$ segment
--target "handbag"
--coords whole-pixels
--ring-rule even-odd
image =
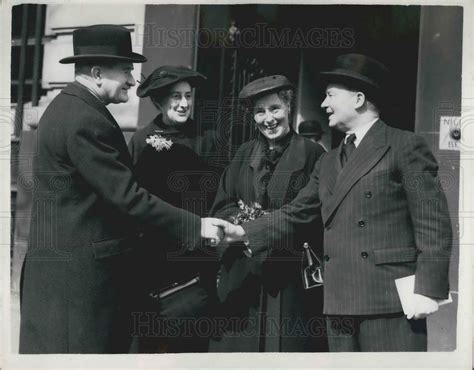
[[[176,282],[157,291],[153,291],[149,293],[150,298],[158,303],[159,307],[159,316],[164,319],[179,319],[196,318],[200,317],[206,313],[208,304],[208,292],[201,284],[199,276],[196,276],[191,279]]]
[[[304,251],[302,263],[302,272],[303,286],[306,290],[323,285],[323,272],[322,263],[316,255],[311,249],[308,243],[306,241],[303,246]]]

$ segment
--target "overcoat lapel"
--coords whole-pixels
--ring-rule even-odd
[[[290,181],[292,178],[292,174],[302,169],[305,164],[305,144],[303,138],[297,134],[293,134],[288,149],[283,154],[275,168],[274,174],[271,179],[268,185],[268,194],[270,199],[280,199],[285,196],[288,190]]]
[[[302,169],[305,164],[305,146],[304,139],[300,136],[294,133],[287,150],[283,154],[275,168],[274,173],[268,185],[268,195],[270,199],[280,199],[287,193],[292,174]],[[264,154],[264,144],[259,141],[250,155],[252,159],[249,164],[249,170],[252,171],[250,178],[254,178],[254,174],[257,172]]]
[[[249,166],[253,172],[259,171],[258,170],[260,165],[263,157],[264,157],[264,144],[263,142],[259,140],[255,140],[256,143],[252,150],[248,153],[249,157],[248,158],[250,159]]]
[[[67,86],[61,92],[70,95],[74,95],[80,98],[86,102],[86,103],[94,108],[103,115],[115,126],[120,129],[120,128],[116,121],[105,105],[98,100],[89,90],[77,82],[73,82]]]
[[[357,181],[371,170],[380,160],[389,148],[389,146],[386,142],[386,127],[382,120],[378,120],[370,129],[351,156],[348,161],[339,173],[336,180],[333,193],[334,195],[330,200],[328,207],[327,217],[325,223],[327,224],[339,205]],[[342,145],[337,149],[336,166],[340,164],[340,156]]]

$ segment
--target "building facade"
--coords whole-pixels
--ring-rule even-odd
[[[35,130],[45,108],[66,84],[74,80],[73,65],[60,65],[57,60],[72,54],[72,33],[77,27],[105,23],[121,24],[131,30],[133,50],[149,58],[146,64],[135,64],[134,76],[138,82],[160,65],[171,64],[184,65],[196,69],[208,77],[207,84],[197,92],[194,117],[202,128],[214,128],[219,139],[218,160],[223,168],[241,143],[253,136],[255,132],[235,98],[246,83],[263,75],[284,74],[296,85],[297,97],[293,119],[295,129],[304,120],[318,120],[324,131],[322,142],[329,148],[338,145],[341,135],[328,129],[326,114],[319,108],[324,92],[317,74],[330,66],[336,56],[343,53],[358,52],[370,55],[384,62],[393,74],[392,86],[383,115],[384,120],[393,126],[416,132],[426,138],[438,161],[450,208],[454,231],[458,230],[459,179],[460,171],[455,126],[448,124],[448,129],[442,127],[447,118],[459,117],[461,113],[461,91],[463,7],[442,6],[295,5],[252,4],[244,5],[124,5],[50,4],[14,6],[12,15],[12,110],[16,114],[15,126],[12,130],[12,195],[14,218],[12,254],[12,290],[18,291],[21,262],[25,252],[30,218],[31,188],[31,160],[36,154]],[[132,90],[129,102],[108,107],[128,138],[139,127],[146,125],[157,114],[148,99],[140,100]],[[430,331],[429,350],[452,350],[456,348],[456,324],[457,294],[454,304],[444,307],[429,320]],[[458,272],[459,246],[456,238],[452,257],[451,290],[458,292]]]

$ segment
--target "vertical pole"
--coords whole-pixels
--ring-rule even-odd
[[[199,47],[198,42],[199,44],[199,39],[200,17],[200,5],[196,5],[195,24],[195,34],[193,48],[193,62],[192,69],[197,70],[198,53]],[[191,111],[191,115],[190,115],[192,119],[196,119],[195,114],[195,104],[193,104]],[[195,103],[196,100],[196,89],[192,89],[192,98]],[[201,127],[201,122],[198,122],[200,129]],[[201,129],[198,130],[201,132]]]
[[[43,9],[44,5],[37,4],[36,7],[35,32],[34,56],[33,61],[32,91],[32,106],[38,106],[40,83],[39,79],[40,57],[41,44],[42,30],[42,19]]]

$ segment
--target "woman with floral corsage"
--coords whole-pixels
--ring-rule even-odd
[[[219,306],[215,337],[210,340],[210,352],[311,352],[327,350],[322,311],[322,286],[304,290],[302,278],[302,247],[306,241],[314,249],[321,249],[321,225],[313,225],[307,230],[279,241],[279,245],[267,245],[263,254],[253,255],[245,243],[236,243],[228,248],[222,249],[217,289]],[[258,79],[246,85],[239,94],[239,98],[250,101],[254,122],[258,133],[256,138],[245,143],[238,150],[222,177],[211,213],[216,217],[231,221],[235,224],[249,223],[267,213],[278,209],[291,201],[306,184],[317,160],[324,150],[321,146],[295,133],[291,125],[291,110],[293,98],[292,84],[285,76],[277,75]]]
[[[160,112],[147,126],[137,131],[130,140],[129,147],[134,163],[134,171],[139,184],[150,192],[171,204],[202,216],[210,209],[220,176],[206,161],[215,152],[214,133],[211,129],[200,133],[190,116],[193,103],[192,88],[200,85],[206,79],[203,75],[186,67],[176,66],[161,66],[143,81],[137,89],[137,95],[142,98],[149,96],[152,102]],[[137,288],[138,302],[136,316],[137,323],[149,322],[141,325],[137,334],[138,351],[143,353],[184,352],[206,352],[208,339],[195,328],[200,320],[207,317],[211,302],[215,296],[215,284],[212,266],[203,251],[188,252],[164,231],[144,227],[139,242],[138,264],[141,270],[137,272],[141,282]],[[187,227],[186,220],[182,219],[183,230]]]

